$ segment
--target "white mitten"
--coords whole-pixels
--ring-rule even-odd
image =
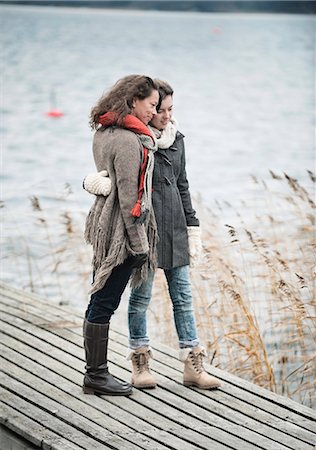
[[[111,190],[111,181],[106,170],[104,170],[97,173],[89,174],[84,178],[83,183],[83,188],[88,192],[95,195],[99,195],[108,196]]]
[[[202,243],[201,238],[201,230],[199,226],[189,226],[188,228],[187,226],[188,238],[189,249],[190,263],[190,267],[197,267],[200,263],[202,259],[203,251]]]

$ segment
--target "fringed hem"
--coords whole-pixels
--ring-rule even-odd
[[[116,239],[112,241],[113,237],[104,232],[104,229],[100,227],[98,218],[100,211],[104,205],[104,201],[97,199],[90,211],[87,217],[85,231],[84,235],[86,242],[93,246],[93,254],[92,267],[95,275],[93,283],[89,293],[92,294],[103,288],[113,269],[124,262],[127,257],[131,254],[135,254],[129,244],[124,228],[116,235]],[[139,269],[135,270],[131,279],[131,287],[137,287],[148,278],[148,270],[155,270],[157,267],[157,247],[158,237],[156,223],[153,211],[152,209],[148,218],[147,234],[149,250],[148,259],[148,264],[146,264]],[[119,223],[115,221],[117,227]]]
[[[90,209],[85,222],[85,226],[84,237],[85,241],[89,244],[94,245],[95,241],[95,236],[97,235],[99,222],[99,217],[104,206],[106,198],[102,196],[98,196]]]
[[[128,255],[126,244],[126,238],[121,241],[114,244],[109,250],[108,255],[104,258],[100,260],[100,254],[96,259],[96,251],[93,260],[93,268],[95,272],[95,278],[89,293],[92,294],[98,291],[103,288],[107,280],[115,267],[123,263]],[[98,249],[100,244],[97,239],[98,245]]]

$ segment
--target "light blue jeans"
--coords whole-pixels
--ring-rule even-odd
[[[196,347],[199,345],[194,314],[193,309],[191,287],[189,273],[189,265],[168,269],[163,269],[168,283],[169,293],[172,301],[173,307],[174,320],[179,341],[179,348]],[[150,270],[147,280],[139,287],[132,290],[129,301],[128,313],[129,335],[129,348],[134,349],[149,345],[149,338],[147,334],[147,322],[146,318],[148,306],[151,299],[154,276],[154,272]]]

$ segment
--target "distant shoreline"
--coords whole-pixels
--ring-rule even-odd
[[[277,13],[304,14],[316,14],[316,2],[312,1],[279,0],[269,1],[254,0],[242,1],[220,0],[209,1],[205,0],[196,1],[184,0],[186,1],[175,0],[171,1],[163,0],[154,1],[140,0],[123,1],[119,0],[110,1],[98,0],[45,0],[0,0],[0,4],[27,6],[27,5],[48,6],[71,7],[79,8],[81,7],[114,9],[153,11],[153,10],[160,11],[203,12],[224,13]]]

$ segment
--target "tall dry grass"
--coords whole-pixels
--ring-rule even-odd
[[[218,201],[213,209],[208,208],[197,198],[195,204],[201,223],[203,234],[204,260],[199,268],[190,270],[196,318],[200,340],[205,346],[212,364],[280,394],[285,395],[311,407],[316,406],[314,397],[316,367],[315,236],[315,208],[314,197],[315,175],[309,171],[304,187],[289,175],[270,172],[270,177],[262,181],[253,176],[253,196],[238,206]],[[65,191],[52,206],[43,206],[41,199],[35,196],[30,199],[30,212],[22,227],[4,203],[2,207],[4,224],[2,262],[5,267],[4,280],[24,289],[35,292],[54,301],[84,307],[87,302],[91,276],[90,270],[91,250],[83,241],[83,225],[86,213],[71,202],[71,188],[67,185]],[[150,337],[167,344],[177,346],[177,338],[173,321],[173,313],[163,272],[158,270],[155,278],[154,293],[148,314],[149,331]]]
[[[248,206],[243,204],[243,216],[227,202],[217,203],[217,210],[208,210],[196,201],[203,231],[204,261],[200,268],[191,270],[191,279],[199,337],[206,347],[212,364],[266,388],[310,406],[315,406],[316,353],[315,251],[316,240],[315,230],[314,175],[309,171],[309,191],[287,174],[277,175],[272,172],[270,182],[253,178],[258,198]],[[151,335],[169,344],[177,345],[177,337],[169,322],[172,311],[168,295],[161,296],[161,292],[167,292],[163,271],[158,272],[156,278],[156,285],[152,308],[160,319],[167,316],[168,320],[160,320],[158,333],[154,315],[150,321],[152,328]],[[223,216],[231,216],[231,223],[223,223]]]
[[[91,258],[91,248],[86,245],[83,240],[83,225],[87,211],[77,207],[70,199],[72,192],[70,186],[66,185],[61,195],[48,199],[42,199],[35,195],[29,198],[29,212],[17,219],[5,202],[2,203],[2,239],[1,270],[2,280],[23,289],[37,294],[61,304],[70,304],[81,307],[86,304],[91,280],[90,262]]]

